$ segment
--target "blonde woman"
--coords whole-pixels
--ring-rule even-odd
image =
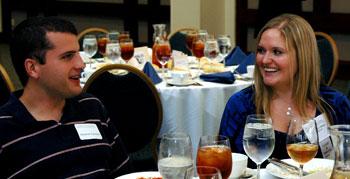
[[[270,20],[260,31],[257,38],[256,60],[254,76],[255,81],[254,85],[243,90],[233,95],[229,100],[223,114],[219,134],[230,137],[232,150],[234,152],[244,153],[242,139],[245,122],[247,115],[257,113],[264,113],[269,115],[272,119],[275,132],[276,143],[272,157],[282,158],[289,158],[286,150],[285,143],[286,135],[291,114],[296,117],[308,120],[316,117],[322,115],[327,124],[350,124],[350,104],[348,99],[342,94],[328,87],[321,84],[320,63],[319,54],[316,40],[313,29],[308,22],[299,16],[291,14],[283,14]],[[322,152],[318,152],[317,157],[322,157]]]

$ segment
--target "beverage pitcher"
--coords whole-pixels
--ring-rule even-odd
[[[152,49],[152,63],[158,65],[156,66],[161,67],[161,65],[157,59],[155,54],[155,50],[159,41],[164,39],[166,38],[166,34],[165,27],[166,29],[166,24],[153,24],[154,31],[153,36],[153,41],[154,43]]]
[[[331,177],[333,179],[350,179],[350,125],[334,125],[329,128],[330,130],[332,140],[334,148],[335,154],[335,161],[334,166]]]

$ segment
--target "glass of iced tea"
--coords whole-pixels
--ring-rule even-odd
[[[106,46],[108,39],[106,34],[99,34],[98,33],[97,38],[98,52],[103,56],[105,56]]]
[[[305,120],[297,118],[291,118],[289,126],[286,141],[286,145],[288,154],[293,160],[299,163],[300,167],[299,176],[302,177],[303,175],[303,165],[315,157],[318,151],[318,139],[317,126],[315,120]]]
[[[118,38],[119,42],[123,40],[124,39],[129,39],[130,38],[130,34],[129,31],[123,31],[119,34]]]
[[[130,38],[124,38],[126,39],[121,39],[120,42],[121,56],[123,60],[127,63],[133,56],[134,52],[133,40]]]
[[[155,54],[156,54],[157,59],[162,66],[162,74],[164,78],[165,76],[165,66],[171,58],[171,54],[172,52],[170,44],[168,40],[160,40],[155,49],[156,50]]]
[[[194,39],[192,43],[192,54],[197,58],[198,62],[200,58],[204,56],[205,39],[204,39],[199,35],[197,35]]]
[[[222,179],[220,171],[216,168],[215,167],[207,166],[198,166],[196,167],[197,171],[197,176],[198,174],[199,179]]]
[[[223,179],[227,179],[230,175],[232,167],[232,158],[230,144],[229,139],[225,136],[201,136],[197,153],[197,159],[196,166],[209,166],[214,167],[220,170]]]
[[[188,50],[192,52],[192,48],[193,44],[192,46],[194,40],[198,35],[199,34],[195,31],[187,31],[186,34],[186,46]]]

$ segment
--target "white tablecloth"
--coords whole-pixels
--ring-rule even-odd
[[[159,92],[163,108],[163,120],[159,135],[159,137],[168,132],[185,132],[189,134],[192,140],[194,156],[196,152],[200,137],[203,135],[214,135],[218,134],[222,115],[226,104],[230,96],[234,93],[252,84],[252,82],[246,81],[236,80],[234,84],[224,84],[199,81],[204,86],[190,86],[184,87],[166,86],[165,82],[155,85]]]

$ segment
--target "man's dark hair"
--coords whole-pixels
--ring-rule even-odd
[[[33,17],[25,20],[16,26],[12,33],[10,45],[10,50],[12,62],[21,82],[24,87],[28,81],[28,77],[24,66],[24,62],[26,58],[30,58],[35,59],[41,64],[45,64],[45,57],[47,50],[53,49],[53,46],[47,38],[46,33],[49,32],[58,32],[69,33],[77,35],[77,31],[73,23],[67,20],[62,19],[57,17]]]

